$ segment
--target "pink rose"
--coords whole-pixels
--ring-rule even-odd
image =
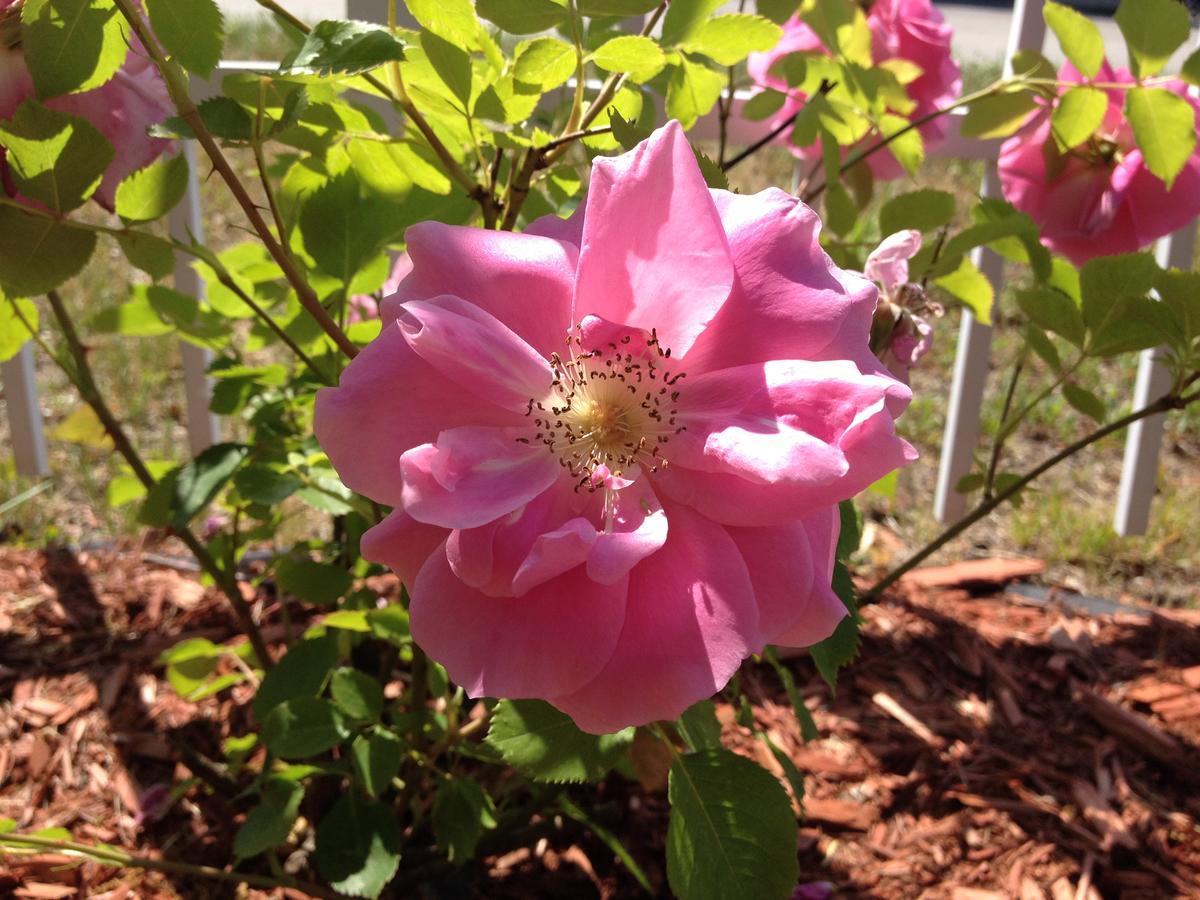
[[[1180,228],[1200,215],[1200,149],[1189,159],[1170,190],[1147,167],[1123,112],[1125,90],[1109,89],[1109,108],[1100,130],[1085,143],[1064,154],[1059,150],[1051,130],[1051,108],[1048,104],[1033,113],[1022,129],[1003,144],[999,160],[999,172],[1005,198],[1039,225],[1043,244],[1079,265],[1094,257],[1133,252]],[[1072,83],[1102,82],[1134,85],[1135,80],[1127,69],[1114,70],[1105,62],[1095,79],[1086,79],[1068,62],[1060,71],[1059,80]],[[1200,113],[1200,102],[1190,96],[1184,82],[1172,80],[1160,85],[1188,99]]]
[[[148,136],[148,129],[176,112],[164,83],[155,65],[145,56],[141,43],[135,40],[121,69],[108,81],[96,89],[82,93],[62,95],[43,101],[48,108],[83,118],[97,128],[113,147],[114,156],[94,197],[104,207],[112,210],[117,186],[127,176],[151,163],[172,146],[172,141]],[[35,99],[33,83],[20,48],[0,49],[0,118],[10,118],[24,100]],[[0,157],[0,173],[6,193],[17,195],[7,168]]]
[[[745,196],[707,189],[681,127],[673,121],[626,155],[595,160],[586,200],[571,219],[543,218],[521,235],[424,222],[406,232],[412,272],[382,305],[383,331],[316,400],[315,432],[347,486],[396,509],[362,539],[364,556],[391,566],[410,589],[413,638],[472,695],[546,698],[591,733],[678,716],[689,705],[721,689],[745,658],[769,643],[806,647],[829,635],[846,610],[829,587],[838,528],[837,504],[916,456],[893,428],[911,396],[869,353],[868,336],[877,291],[867,280],[836,268],[818,244],[819,220],[809,208],[780,190]]]
[[[954,102],[961,95],[962,81],[960,68],[951,55],[952,30],[929,0],[873,0],[866,18],[872,35],[872,56],[876,64],[891,59],[908,60],[921,68],[921,75],[906,86],[907,95],[917,105],[907,115],[911,120],[927,115]],[[770,71],[785,56],[798,52],[828,52],[821,40],[798,16],[794,16],[784,25],[784,34],[778,45],[770,51],[751,54],[747,63],[749,76],[760,86],[785,93],[789,97],[770,124],[777,126],[795,117],[808,99],[803,93],[789,87],[783,77]],[[904,174],[903,168],[891,153],[885,150],[874,154],[866,161],[877,179],[894,179]],[[947,125],[943,116],[919,128],[927,149],[934,147],[944,139]],[[817,158],[821,151],[818,143],[806,148],[790,147],[793,153],[803,159]],[[877,135],[866,139],[870,144],[878,140]]]

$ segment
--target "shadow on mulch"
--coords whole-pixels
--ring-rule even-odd
[[[1195,773],[1200,772],[1200,637],[1193,622],[1151,613],[1090,618],[1001,596],[907,588],[866,611],[862,653],[833,697],[806,657],[789,662],[822,736],[806,745],[785,694],[767,667],[748,665],[742,673],[756,723],[807,775],[799,853],[802,883],[831,882],[838,896],[884,898],[1154,898],[1200,894],[1200,812]],[[0,548],[0,817],[15,818],[22,829],[65,826],[78,840],[113,843],[138,854],[224,865],[246,805],[204,760],[221,757],[221,741],[251,730],[249,684],[191,704],[175,695],[154,663],[159,651],[188,636],[230,640],[236,632],[219,599],[199,588],[192,577],[144,563],[136,552],[45,556]],[[600,840],[570,820],[531,816],[518,835],[483,842],[479,859],[453,870],[432,853],[406,852],[394,897],[628,897],[645,896]],[[0,876],[0,897],[38,883],[97,898],[268,896],[220,885],[88,865],[65,868],[53,857],[11,858]],[[668,811],[664,792],[615,776],[597,788],[570,789],[634,853],[660,896],[667,896],[662,852]],[[718,703],[726,745],[778,772],[778,764],[750,729],[739,727],[732,704]],[[153,784],[191,785],[161,819],[138,824],[141,797]],[[291,861],[303,866],[303,847]]]

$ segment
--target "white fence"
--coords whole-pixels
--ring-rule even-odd
[[[943,523],[962,516],[966,500],[954,487],[970,470],[979,441],[982,400],[990,368],[991,329],[964,311],[960,330],[935,499],[935,513]],[[32,345],[27,345],[16,357],[0,366],[18,473],[32,478],[49,474],[43,423],[38,401]],[[1123,535],[1145,533],[1156,484],[1164,422],[1161,415],[1139,421],[1129,430],[1114,520],[1114,530]],[[208,410],[211,384],[205,373],[210,356],[196,346],[181,344],[191,452],[196,453],[220,439],[220,421]],[[938,157],[983,160],[986,164],[981,194],[990,197],[1000,197],[996,163],[1000,143],[959,137],[956,125],[961,117],[953,117],[949,138],[934,152]],[[1006,60],[1018,50],[1041,50],[1045,37],[1041,0],[1014,0]],[[203,238],[203,218],[194,145],[184,147],[192,163],[188,194],[171,215],[170,227],[176,235]],[[1169,386],[1166,370],[1156,361],[1156,350],[1142,353],[1133,399],[1133,408],[1142,408],[1162,396]],[[1158,255],[1161,262],[1185,269],[1191,266],[1197,226],[1195,222],[1159,243]],[[729,141],[735,145],[749,145],[764,135],[767,125],[740,118],[735,108],[747,98],[739,97],[730,121]],[[1003,295],[1003,260],[988,248],[977,248],[972,259],[993,285],[997,300]],[[387,0],[348,0],[348,16],[358,20],[385,22]],[[182,291],[196,296],[204,288],[188,259],[179,258],[174,283]],[[224,65],[211,82],[194,82],[197,99],[216,93],[220,78],[229,71],[250,68],[244,63]],[[718,127],[715,113],[698,122],[692,134],[699,139],[715,139]]]

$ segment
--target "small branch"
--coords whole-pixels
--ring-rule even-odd
[[[727,172],[772,142],[790,128],[794,127],[799,116],[804,111],[800,111],[797,115],[782,122],[765,135],[728,160],[720,164],[721,171]]]
[[[611,126],[603,126],[595,128],[579,130],[565,133],[551,140],[537,148],[541,153],[547,153],[561,146],[586,138],[608,134],[612,132]]]
[[[226,870],[207,866],[135,856],[110,846],[93,846],[71,841],[58,840],[34,835],[7,833],[0,835],[0,845],[12,848],[49,851],[84,858],[107,866],[153,870],[171,874],[195,876],[267,889],[289,887],[315,897],[339,900],[344,896],[322,887],[285,876],[281,878]]]
[[[579,129],[586,129],[600,114],[623,84],[627,76],[625,73],[613,73],[603,84],[599,93],[589,106],[579,123]],[[639,35],[644,37],[649,35],[667,10],[669,0],[662,0],[646,20]]]
[[[987,98],[1015,85],[1030,83],[1027,79],[1020,79],[1003,79],[985,88],[963,97],[948,105],[911,121],[903,128],[854,154],[849,155],[838,171],[839,176],[883,149],[902,136],[954,110]],[[801,198],[807,203],[818,197],[826,188],[829,182],[823,182]]]
[[[1003,404],[1000,420],[1002,425],[1007,422],[1015,395],[1018,382],[1023,371],[1028,351],[1028,345],[1023,344],[1014,365],[1012,374],[1007,387]],[[999,464],[1007,434],[1001,428],[998,432],[994,442],[985,478],[982,495],[984,500],[989,499],[992,495]]]
[[[888,573],[862,595],[859,602],[866,603],[876,599],[888,588],[938,550],[1019,492],[1043,474],[1077,453],[1108,436],[1123,429],[1136,422],[1154,415],[1183,408],[1200,399],[1200,391],[1187,395],[1171,394],[1100,429],[1073,443],[1045,461],[990,499],[986,500],[899,566]]]
[[[148,492],[158,483],[141,458],[116,417],[108,406],[93,376],[84,347],[61,298],[54,290],[46,294],[72,360],[71,367],[63,365],[63,360],[54,357],[107,432],[115,447]],[[273,660],[248,605],[242,597],[234,573],[221,568],[204,546],[186,526],[174,531],[193,554],[200,565],[225,595],[263,668],[270,669]]]
[[[114,0],[160,72],[181,117],[188,124],[266,248],[280,268],[303,306],[343,353],[353,359],[359,349],[329,316],[316,295],[281,244],[276,240],[259,210],[206,126],[190,96],[186,82],[177,66],[167,60],[165,53],[130,0]]]

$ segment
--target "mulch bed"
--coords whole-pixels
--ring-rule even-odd
[[[912,580],[867,612],[862,657],[846,671],[834,697],[805,657],[790,661],[822,737],[803,744],[794,713],[770,669],[749,667],[743,676],[757,722],[807,775],[799,853],[805,895],[854,897],[1053,900],[1200,896],[1200,615],[1132,606],[1104,616],[1077,614],[1054,598],[1039,602],[1004,592],[986,566],[967,575]],[[14,818],[21,831],[60,826],[85,843],[108,843],[138,855],[222,866],[246,806],[223,795],[204,759],[219,758],[222,739],[254,729],[248,705],[253,689],[243,684],[196,703],[184,702],[165,681],[155,657],[183,637],[234,638],[235,630],[218,597],[144,548],[87,553],[0,549],[0,818]],[[521,846],[484,845],[483,859],[451,872],[434,861],[410,870],[400,897],[638,897],[636,885],[600,841],[571,823],[533,819]],[[0,855],[0,898],[298,897],[298,892],[265,892],[42,855]],[[624,840],[664,896],[665,796],[653,783],[662,775],[651,750],[635,766],[650,789],[616,777],[598,789],[597,817]],[[780,772],[767,747],[736,723],[733,707],[718,705],[727,745]],[[167,811],[144,809],[163,787],[198,779]],[[279,622],[276,598],[255,597],[266,622]],[[268,637],[283,641],[282,625],[272,624]],[[595,799],[596,789],[580,789],[578,800]]]

